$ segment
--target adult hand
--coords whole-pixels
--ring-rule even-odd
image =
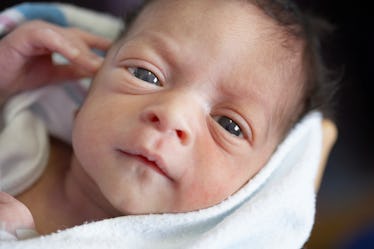
[[[18,27],[0,41],[0,97],[5,98],[19,91],[32,89],[47,84],[58,82],[65,80],[74,79],[91,76],[96,72],[104,60],[92,52],[91,48],[95,48],[106,51],[112,43],[109,40],[75,28],[64,28],[41,21],[30,21]],[[52,56],[53,53],[59,53],[71,63],[64,65],[57,65],[53,63]]]

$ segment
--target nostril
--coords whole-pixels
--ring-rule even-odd
[[[183,144],[187,144],[189,139],[188,133],[186,131],[182,130],[178,130],[180,129],[176,130],[176,134],[179,139]]]
[[[152,126],[161,132],[179,139],[182,144],[187,144],[190,138],[190,134],[188,129],[182,125],[183,120],[182,120],[176,115],[167,115],[161,112],[157,112],[153,110],[147,110],[141,114],[141,120],[147,124]]]
[[[158,117],[156,117],[158,116],[154,114],[150,114],[149,117],[148,116],[150,122],[154,123],[158,123],[160,121]]]
[[[184,139],[185,136],[183,131],[179,130],[176,130],[177,135],[180,139]]]

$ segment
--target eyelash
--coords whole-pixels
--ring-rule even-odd
[[[231,118],[227,116],[223,115],[218,115],[214,117],[214,119],[220,127],[226,131],[226,132],[235,137],[242,138],[244,137],[244,132],[241,126],[238,122]],[[127,68],[128,72],[138,79],[142,81],[150,83],[150,84],[162,87],[161,81],[157,75],[150,70],[147,69],[143,67],[132,66],[128,67]],[[150,78],[148,77],[153,77],[156,79],[151,80],[152,82],[146,80]],[[233,132],[229,132],[231,128],[234,128]],[[146,78],[142,78],[140,77],[145,76]]]

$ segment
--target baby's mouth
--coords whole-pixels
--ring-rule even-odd
[[[132,152],[128,152],[121,150],[119,150],[120,152],[128,157],[133,158],[141,162],[149,167],[154,170],[161,175],[164,176],[173,181],[173,180],[163,169],[159,162],[163,161],[162,160],[162,159],[156,156],[147,155],[146,153]]]
[[[167,176],[165,172],[159,167],[155,161],[152,161],[147,158],[147,157],[140,155],[133,155],[133,156],[138,158],[141,161],[149,166],[157,172],[161,174],[162,175]]]

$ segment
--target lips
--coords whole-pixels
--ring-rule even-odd
[[[149,153],[145,151],[129,151],[119,150],[120,153],[126,155],[126,156],[134,159],[141,162],[155,171],[171,180],[173,179],[168,175],[168,174],[165,169],[164,163],[163,159],[159,156],[158,155]]]

